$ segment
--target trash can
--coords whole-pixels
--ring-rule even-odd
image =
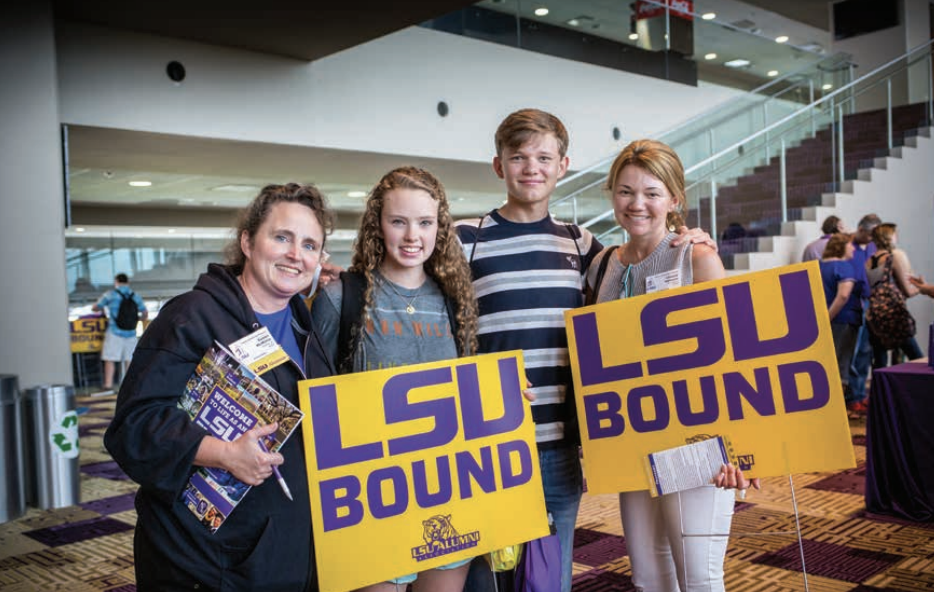
[[[5,475],[5,482],[0,491],[0,523],[16,519],[25,514],[24,467],[24,438],[22,424],[22,408],[17,375],[0,374],[0,474]]]
[[[77,504],[80,500],[78,422],[74,387],[65,385],[42,385],[26,389],[23,394],[24,424],[26,451],[25,457],[26,499],[28,505],[41,509],[59,508]]]

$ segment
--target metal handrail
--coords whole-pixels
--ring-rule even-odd
[[[934,45],[934,38],[891,60],[868,73],[773,123],[692,166],[685,170],[685,177],[736,151],[740,148],[761,137],[769,135],[788,122],[808,112],[813,112],[828,106],[833,110],[836,101],[841,94],[855,90],[856,93],[842,99],[839,105],[849,102],[855,103],[855,99],[869,89],[881,84],[907,69],[922,59],[930,59],[931,53],[927,51],[912,58],[914,54],[920,53]],[[729,166],[736,163],[741,157],[735,157],[725,164],[721,164],[690,185],[688,189],[693,188]],[[862,85],[870,78],[903,61],[907,62],[898,69],[890,73],[884,78],[861,89],[855,88]],[[594,217],[580,225],[586,228],[603,220],[612,215],[612,209]],[[781,139],[785,134],[800,128],[796,126],[780,132],[770,140]],[[597,181],[565,197],[577,196],[582,192],[602,182]],[[934,97],[929,96],[929,118],[934,112]]]
[[[690,173],[714,161],[728,153],[753,140],[768,133],[805,112],[812,110],[824,103],[853,88],[858,84],[868,78],[903,60],[915,52],[928,47],[934,43],[934,38],[901,56],[886,63],[860,78],[828,94],[808,105],[739,141],[689,168],[685,172],[686,176]],[[915,62],[909,62],[904,69]]]
[[[687,127],[699,121],[727,110],[732,106],[747,101],[750,96],[759,94],[771,86],[786,82],[793,78],[825,61],[848,61],[849,54],[841,52],[832,56],[818,59],[780,77],[766,83],[711,109],[695,115],[668,128],[656,135],[659,138],[663,138],[679,130]],[[592,172],[614,159],[616,155],[600,160],[596,163],[582,169],[563,179],[558,185],[566,185],[584,175]],[[760,107],[761,103],[775,99],[778,95],[763,96],[761,102],[753,105],[749,105],[747,110]],[[790,90],[796,86],[792,86],[781,89],[782,93]],[[561,198],[556,204],[574,194],[570,194]]]

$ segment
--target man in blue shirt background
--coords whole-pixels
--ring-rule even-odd
[[[138,313],[137,321],[148,319],[148,312],[140,296],[130,289],[127,274],[120,273],[115,276],[114,288],[103,294],[91,309],[97,312],[104,310],[109,320],[104,340],[101,356],[104,362],[104,370],[103,389],[112,389],[115,370],[115,362],[121,362],[121,377],[126,369],[126,364],[131,358],[137,343],[137,336],[135,322],[132,329],[119,327],[117,321],[121,304],[125,297],[131,299]]]

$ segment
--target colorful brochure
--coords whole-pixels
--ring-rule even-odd
[[[215,346],[208,350],[189,379],[178,406],[189,414],[192,420],[216,437],[225,441],[232,441],[255,426],[278,422],[278,430],[266,438],[265,443],[270,452],[277,452],[303,419],[303,412],[259,377],[220,343],[215,342]],[[198,467],[190,479],[182,495],[183,500],[194,515],[214,534],[249,490],[250,486],[240,481],[228,472],[219,468]]]

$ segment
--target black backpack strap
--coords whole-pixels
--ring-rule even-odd
[[[450,328],[456,343],[458,329],[460,328],[457,320],[456,313],[455,302],[445,294],[444,299],[446,310],[448,315]],[[459,351],[459,355],[464,356],[470,355],[477,352],[463,352]]]
[[[364,296],[366,288],[366,278],[362,273],[345,271],[340,273],[340,280],[342,284],[342,293],[338,340],[338,351],[335,363],[339,373],[348,373],[352,368],[352,356],[356,348],[360,335],[360,330],[364,309]]]
[[[564,224],[575,246],[578,255],[581,275],[585,275],[586,270],[583,264],[583,258],[578,241],[582,236],[580,229],[576,225],[568,224]]]
[[[481,217],[477,227],[477,230],[472,247],[471,252],[468,263],[470,265],[472,265],[477,246],[480,241],[480,236],[483,226],[485,219],[492,214],[494,210],[486,214]]]
[[[591,305],[596,303],[609,261],[618,247],[618,245],[614,245],[607,248],[600,262],[595,279],[593,288],[588,288],[585,297],[585,305]]]

